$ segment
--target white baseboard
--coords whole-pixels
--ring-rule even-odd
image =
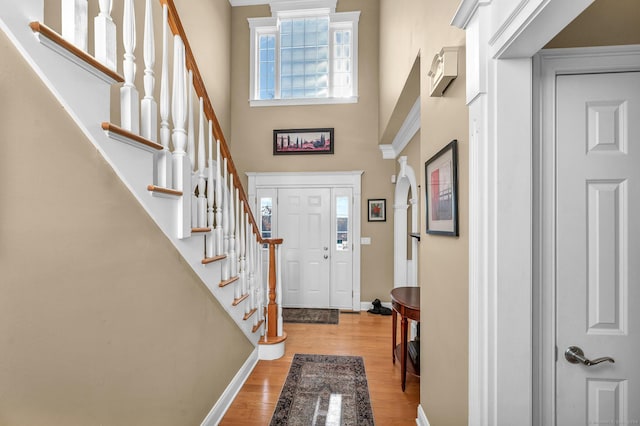
[[[423,410],[421,405],[418,405],[417,414],[418,416],[416,420],[416,424],[419,426],[430,426],[430,424],[428,420],[424,411]]]
[[[372,308],[373,307],[372,302],[361,301],[361,305],[360,310],[362,311],[366,311]],[[381,302],[381,305],[390,309],[392,308],[391,302],[390,301],[388,302]]]
[[[241,368],[237,373],[201,424],[201,426],[215,426],[219,424],[223,417],[245,382],[255,367],[258,361],[258,349],[256,348],[250,355]]]

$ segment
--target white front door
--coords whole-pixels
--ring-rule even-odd
[[[556,366],[556,425],[609,425],[638,424],[640,420],[640,270],[640,72],[601,74],[565,75],[557,77],[556,117],[557,121],[556,276],[557,361]],[[565,359],[565,350],[572,346],[582,348],[585,358],[592,360],[602,357],[611,357],[616,363],[605,361],[597,365],[572,364]]]
[[[331,190],[327,188],[278,189],[278,230],[284,241],[282,246],[283,284],[283,307],[301,307],[330,308],[330,244]]]

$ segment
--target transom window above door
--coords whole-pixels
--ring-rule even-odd
[[[295,2],[275,2],[271,4],[272,17],[258,18],[249,18],[251,47],[250,80],[250,106],[296,105],[357,102],[357,39],[359,11],[335,13],[336,0],[304,0]],[[291,9],[293,3],[297,9]]]

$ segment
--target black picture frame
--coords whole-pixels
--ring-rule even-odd
[[[386,222],[386,199],[368,199],[368,222]]]
[[[425,162],[425,173],[426,233],[435,235],[452,236],[459,236],[458,221],[458,188],[457,165],[458,161],[457,146],[457,140],[454,139],[437,153]]]
[[[311,154],[334,154],[334,128],[311,128],[309,129],[278,129],[273,131],[273,155],[288,155]]]

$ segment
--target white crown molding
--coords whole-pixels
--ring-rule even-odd
[[[230,5],[233,7],[260,5],[270,5],[273,11],[316,8],[330,8],[333,13],[335,11],[337,0],[229,0]]]
[[[269,1],[261,0],[229,0],[231,7],[242,6],[262,5],[266,5],[269,4]]]
[[[403,150],[405,148],[421,127],[420,114],[420,97],[418,97],[408,114],[391,144],[379,145],[379,149],[382,151],[383,159],[395,159]]]
[[[467,26],[471,18],[472,18],[480,4],[484,2],[480,0],[462,0],[457,9],[451,22],[451,25],[461,29],[466,29]]]

